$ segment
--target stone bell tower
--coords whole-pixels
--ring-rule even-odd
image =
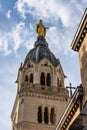
[[[12,130],[54,130],[56,125],[60,118],[66,106],[69,99],[69,95],[67,90],[64,85],[64,80],[65,76],[60,63],[59,61],[50,50],[48,46],[48,44],[45,38],[47,28],[42,24],[42,20],[41,19],[39,24],[37,24],[36,31],[38,35],[37,39],[34,45],[34,48],[30,50],[25,59],[24,63],[22,64],[21,65],[18,71],[17,83],[18,89],[17,88],[17,93],[11,117],[12,119]]]

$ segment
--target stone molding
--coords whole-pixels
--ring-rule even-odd
[[[20,89],[19,93],[32,91],[35,92],[43,92],[44,93],[45,92],[49,94],[49,93],[52,94],[50,93],[55,93],[56,95],[56,92],[58,96],[58,94],[61,95],[65,95],[63,96],[68,95],[68,90],[64,87],[63,87],[49,86],[37,84],[28,83],[27,81],[27,83],[23,82],[21,85],[21,89]]]
[[[46,94],[33,93],[27,92],[29,93],[24,92],[20,94],[19,95],[19,99],[21,97],[28,96],[40,98],[51,100],[53,100],[66,101],[67,102],[69,98],[70,97],[65,96],[67,97],[64,97],[60,96],[62,97],[56,96],[50,96]]]
[[[80,23],[75,35],[71,44],[71,48],[75,51],[79,51],[81,45],[87,33],[87,7]]]
[[[50,124],[52,125],[49,124],[45,125],[47,124],[43,124],[30,122],[22,121],[24,122],[20,122],[16,124],[16,128],[27,128],[36,127],[34,128],[38,127],[39,128],[44,126],[44,128],[55,128],[55,125]]]

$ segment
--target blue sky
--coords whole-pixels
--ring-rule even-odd
[[[37,37],[35,30],[35,27],[39,20],[39,19],[43,19],[44,25],[50,27],[47,31],[46,39],[52,52],[54,53],[56,57],[60,59],[61,64],[65,74],[67,77],[67,79],[65,79],[65,86],[69,85],[71,82],[73,86],[77,86],[81,83],[80,74],[79,64],[78,57],[77,53],[72,51],[70,47],[73,38],[82,16],[87,5],[87,0],[0,0],[0,121],[1,125],[0,126],[0,130],[11,130],[11,119],[10,117],[16,94],[17,86],[15,82],[17,78],[17,74],[20,63],[24,61],[26,55],[31,48],[32,48]]]

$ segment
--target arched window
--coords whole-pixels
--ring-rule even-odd
[[[28,75],[25,75],[25,82],[29,81],[28,80]]]
[[[41,85],[45,85],[45,75],[42,71],[40,79],[40,83]]]
[[[38,122],[41,123],[42,123],[42,107],[40,105],[38,108]]]
[[[51,80],[50,73],[48,73],[47,76],[47,86],[51,86]]]
[[[51,108],[50,119],[51,124],[55,124],[55,113],[54,108]]]
[[[33,83],[33,74],[31,72],[30,77],[30,83]]]
[[[44,112],[44,121],[47,125],[48,121],[48,109],[49,108],[45,107]]]

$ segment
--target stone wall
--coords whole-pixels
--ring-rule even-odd
[[[79,51],[79,57],[80,65],[81,77],[82,81],[82,85],[84,89],[84,96],[83,101],[83,105],[86,103],[87,99],[87,33],[83,41]]]
[[[37,97],[36,95],[34,96],[33,97],[31,93],[31,96],[27,95],[29,96],[25,96],[21,97],[21,101],[23,98],[23,102],[21,104],[20,102],[19,109],[20,109],[18,115],[19,113],[18,118],[19,116],[18,121],[18,122],[25,121],[29,122],[38,123],[38,117],[37,119],[38,111],[38,107],[41,106],[42,108],[42,113],[44,113],[44,108],[47,107],[48,109],[49,117],[49,121],[50,119],[50,114],[51,108],[54,108],[55,112],[55,123],[56,125],[59,120],[66,106],[68,101],[64,98],[60,97],[59,98],[55,97],[53,98],[50,96],[44,95],[43,94],[41,98],[40,95],[37,94]],[[41,122],[44,124],[44,121]],[[49,122],[48,124],[50,124],[50,121]]]

